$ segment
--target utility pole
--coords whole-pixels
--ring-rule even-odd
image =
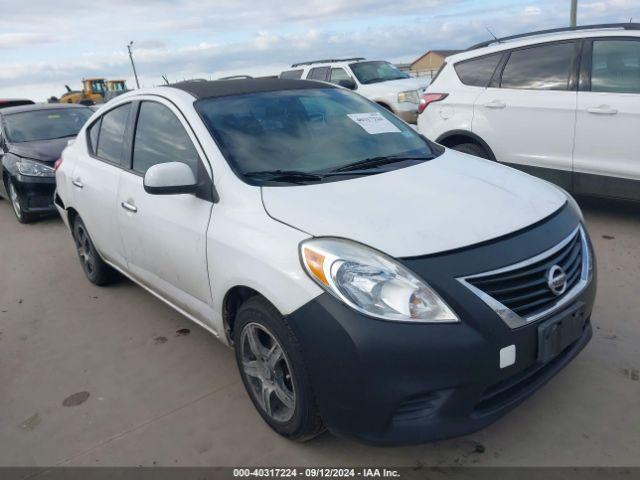
[[[132,50],[133,41],[131,41],[127,46],[128,52],[132,66],[137,88],[140,89],[140,87],[136,69],[135,64],[133,59]]]
[[[571,0],[571,4],[570,23],[570,27],[576,27],[577,23],[577,0]]]

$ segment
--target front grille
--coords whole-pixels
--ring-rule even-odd
[[[578,228],[572,234],[551,250],[529,260],[513,266],[494,271],[465,278],[463,282],[469,286],[503,316],[506,310],[510,315],[529,320],[535,319],[562,303],[564,297],[574,294],[574,290],[586,273],[584,258],[586,246],[586,240],[582,229]],[[547,276],[550,269],[556,265],[562,268],[566,275],[566,287],[561,295],[555,294],[549,286]]]

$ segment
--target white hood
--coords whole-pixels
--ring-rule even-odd
[[[461,248],[503,236],[531,225],[547,217],[564,205],[567,199],[564,193],[550,184],[513,169],[447,149],[443,155],[431,161],[381,174],[322,184],[285,187],[263,187],[263,203],[270,216],[314,236],[333,236],[356,240],[395,257],[419,256]]]

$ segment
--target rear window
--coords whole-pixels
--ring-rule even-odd
[[[470,86],[487,87],[503,54],[499,53],[463,61],[455,64],[454,68],[458,76],[463,84]]]
[[[121,161],[125,131],[129,115],[131,104],[125,104],[114,109],[106,113],[102,118],[97,147],[97,155],[101,158],[114,163],[120,163]]]
[[[307,76],[307,79],[312,79],[325,81],[328,79],[329,75],[330,68],[328,67],[315,67],[317,68],[312,68],[309,72]]]
[[[302,76],[304,70],[302,69],[298,69],[294,70],[284,71],[280,74],[280,79],[300,79]]]

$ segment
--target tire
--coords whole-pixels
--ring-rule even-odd
[[[248,394],[259,413],[268,425],[279,434],[291,440],[302,441],[310,440],[324,431],[323,423],[319,413],[299,345],[297,339],[276,308],[261,296],[254,296],[249,299],[239,308],[234,325],[234,339],[236,360],[241,377]],[[263,398],[267,398],[269,407],[265,406]]]
[[[22,200],[19,195],[11,179],[6,179],[6,188],[12,208],[17,219],[19,223],[26,224],[31,223],[35,221],[37,217],[32,214],[25,212],[22,206]]]
[[[85,274],[89,281],[98,286],[105,286],[112,282],[116,277],[116,271],[104,262],[97,251],[81,218],[77,217],[73,223],[72,231],[79,259]]]
[[[490,156],[488,154],[483,147],[477,144],[473,143],[464,143],[450,147],[454,150],[471,155],[479,157],[484,159],[491,160]]]

